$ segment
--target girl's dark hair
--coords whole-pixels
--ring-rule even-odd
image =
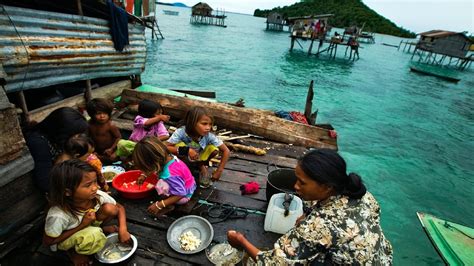
[[[185,118],[184,119],[185,126],[185,130],[188,135],[192,137],[195,137],[199,135],[196,131],[196,125],[200,119],[204,116],[208,116],[211,120],[212,124],[214,122],[213,118],[205,108],[197,106],[195,106],[190,109],[186,114]]]
[[[79,214],[79,210],[73,205],[74,193],[80,184],[85,173],[91,172],[95,172],[95,169],[89,164],[77,159],[68,160],[54,166],[50,173],[50,181],[49,202],[51,207],[56,206],[69,213],[75,216]],[[66,196],[66,192],[72,193],[70,196]]]
[[[143,117],[146,118],[150,118],[154,117],[157,111],[161,111],[163,110],[161,105],[157,102],[145,99],[140,102],[138,108],[138,114]]]
[[[108,114],[110,118],[112,113],[114,106],[112,102],[111,101],[104,98],[95,98],[93,99],[87,103],[86,108],[88,113],[91,118],[92,121],[96,122],[95,117],[95,116],[98,112],[102,112]]]
[[[38,130],[46,136],[48,140],[62,148],[65,142],[73,135],[87,132],[88,128],[88,124],[86,120],[80,112],[70,107],[64,107],[55,110],[50,114],[41,122],[32,127],[33,130]]]
[[[148,174],[155,172],[160,172],[166,163],[167,158],[170,154],[165,144],[158,139],[157,137],[153,136],[147,136],[137,143],[132,154],[132,159],[136,168]]]
[[[64,146],[64,151],[68,154],[75,157],[76,158],[81,157],[88,153],[89,149],[89,146],[94,147],[94,144],[91,138],[90,138],[85,134],[78,134],[73,136],[67,140]]]
[[[336,151],[327,149],[319,149],[317,150],[313,150],[307,153],[301,158],[298,161],[300,167],[306,175],[320,184],[330,186],[339,194],[345,195],[353,199],[359,199],[366,194],[366,188],[360,176],[354,173],[346,174],[346,164],[344,160]]]

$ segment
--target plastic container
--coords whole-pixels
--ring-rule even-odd
[[[145,183],[146,182],[153,185],[153,186],[149,188],[145,185],[141,185],[141,190],[130,190],[123,186],[124,183],[129,183],[137,180],[142,172],[138,170],[131,170],[133,171],[128,171],[118,175],[114,178],[112,182],[112,186],[117,190],[122,197],[129,199],[140,199],[145,198],[151,195],[155,189],[154,187],[157,182],[157,174],[152,174],[145,179]]]
[[[264,223],[264,230],[272,232],[281,234],[285,234],[289,230],[295,226],[296,221],[303,213],[303,205],[302,201],[298,196],[294,196],[289,206],[289,211],[287,216],[285,216],[285,209],[283,204],[285,200],[285,193],[277,193],[272,196],[268,205],[268,206]]]

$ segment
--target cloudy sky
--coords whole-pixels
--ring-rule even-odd
[[[365,4],[383,16],[394,22],[398,25],[415,32],[420,32],[435,29],[442,29],[454,31],[467,31],[474,34],[474,0],[362,0]],[[233,12],[252,14],[255,9],[269,9],[278,6],[290,5],[298,1],[286,0],[205,0],[211,7]],[[200,1],[194,0],[177,0],[176,2],[182,2],[190,6]],[[174,2],[169,0],[166,2]]]

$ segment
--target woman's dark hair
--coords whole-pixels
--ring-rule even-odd
[[[89,163],[76,159],[68,160],[54,166],[50,173],[50,181],[49,202],[51,207],[56,206],[69,213],[75,216],[79,214],[79,210],[74,206],[74,193],[80,184],[85,173],[91,172],[95,172],[95,170]],[[69,192],[71,195],[67,197],[66,192]]]
[[[111,101],[104,98],[95,98],[93,99],[87,103],[86,108],[88,113],[91,118],[92,121],[96,122],[95,117],[95,116],[98,112],[102,112],[108,114],[110,118],[112,113],[114,106],[112,102]]]
[[[88,153],[89,149],[89,146],[94,147],[94,144],[91,138],[90,138],[85,134],[78,134],[73,136],[67,140],[64,146],[64,151],[68,154],[77,158],[81,157]]]
[[[185,126],[185,130],[188,135],[192,137],[196,137],[199,135],[196,131],[196,125],[200,119],[204,116],[208,116],[211,120],[212,124],[214,122],[213,118],[205,108],[197,106],[195,106],[190,109],[186,114],[185,118],[184,119]]]
[[[143,117],[146,118],[150,118],[154,117],[158,110],[162,112],[162,106],[157,102],[145,99],[140,102],[138,108],[138,114]]]
[[[62,148],[65,142],[73,135],[87,132],[88,128],[88,124],[86,120],[81,113],[74,109],[70,107],[64,107],[55,110],[50,114],[41,122],[35,125],[33,128],[38,130],[46,136],[48,140]]]
[[[360,176],[354,173],[346,174],[346,164],[344,160],[336,151],[327,149],[317,149],[306,153],[303,157],[298,160],[298,164],[306,175],[320,184],[330,186],[339,194],[345,195],[353,199],[359,199],[366,194],[366,188]]]

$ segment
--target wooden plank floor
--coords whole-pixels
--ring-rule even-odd
[[[267,204],[265,194],[266,190],[267,166],[273,164],[283,168],[294,168],[297,158],[303,154],[306,148],[285,145],[254,138],[242,140],[243,144],[250,145],[267,149],[267,155],[263,156],[232,152],[231,157],[226,166],[220,181],[214,183],[212,187],[204,189],[198,188],[194,194],[192,202],[186,206],[180,207],[165,217],[157,218],[152,217],[145,211],[150,202],[157,199],[157,195],[141,200],[130,200],[124,199],[114,192],[113,197],[126,208],[129,232],[137,237],[139,246],[137,251],[131,259],[121,265],[145,265],[164,264],[177,265],[200,264],[210,264],[203,251],[193,255],[185,255],[175,252],[168,244],[166,238],[166,232],[171,223],[178,218],[190,214],[199,215],[207,219],[212,223],[214,231],[214,241],[220,241],[225,240],[226,232],[231,229],[235,229],[244,233],[252,243],[261,248],[271,248],[279,235],[272,233],[265,232],[263,228],[265,216],[261,213],[266,211]],[[23,251],[16,251],[2,260],[2,265],[16,265],[20,262],[24,262],[25,252],[30,252],[30,265],[63,264],[68,259],[63,254],[53,253],[40,244],[41,232],[38,234]],[[214,218],[210,218],[207,214],[210,207],[214,205],[214,210],[224,204],[230,204],[235,207],[249,210],[244,218],[231,218],[224,221]],[[241,196],[239,186],[249,181],[256,181],[262,187],[257,194]],[[97,261],[95,265],[101,265]],[[242,210],[237,213],[242,214]],[[273,165],[270,170],[274,169]]]

